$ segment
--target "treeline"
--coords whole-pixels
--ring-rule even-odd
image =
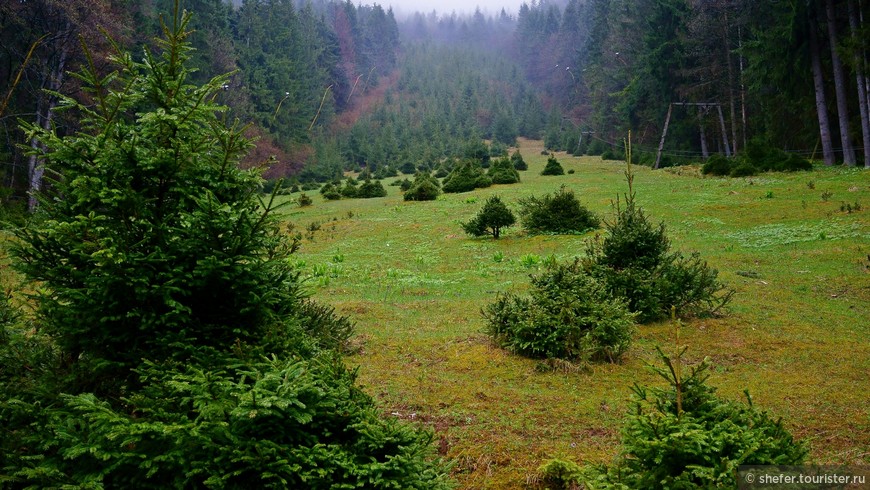
[[[571,0],[562,8],[545,1],[522,6],[518,14],[513,56],[523,65],[527,79],[546,95],[550,103],[578,126],[553,125],[549,127],[577,140],[579,130],[596,133],[591,137],[618,147],[629,128],[640,141],[637,147],[650,153],[658,149],[666,119],[671,115],[664,150],[666,160],[701,159],[712,153],[735,154],[754,146],[767,146],[801,152],[832,164],[836,161],[870,166],[870,131],[868,98],[867,55],[870,42],[866,0],[831,0],[756,2],[745,0]]]
[[[472,15],[460,15],[455,12],[441,15],[435,10],[426,14],[417,12],[400,23],[400,32],[404,40],[410,42],[423,41],[454,45],[471,46],[481,49],[493,51],[506,48],[511,42],[516,24],[516,18],[508,13],[503,7],[496,16],[487,16],[478,7]]]
[[[356,5],[351,2],[321,1],[299,5],[290,0],[244,0],[236,5],[220,0],[185,0],[180,7],[194,13],[190,27],[189,40],[196,50],[191,61],[196,70],[189,76],[199,84],[217,75],[235,71],[217,99],[233,109],[232,116],[254,124],[248,135],[259,138],[258,149],[251,154],[248,164],[264,161],[273,155],[271,173],[280,175],[296,171],[306,162],[315,158],[314,137],[340,113],[352,109],[357,99],[394,71],[399,47],[398,26],[392,12],[377,5]],[[79,80],[66,74],[92,62],[96,70],[105,63],[112,50],[101,31],[141,56],[141,46],[150,45],[161,32],[161,18],[172,17],[172,0],[134,2],[123,0],[53,2],[38,0],[26,2],[4,2],[0,7],[0,132],[0,165],[5,198],[22,198],[42,184],[41,162],[21,150],[39,144],[17,129],[20,120],[33,121],[40,127],[57,126],[62,133],[75,132],[76,122],[57,112],[57,93],[72,94],[79,92]]]
[[[331,146],[332,159],[319,161],[303,170],[302,178],[321,180],[336,178],[342,170],[359,170],[364,168],[377,175],[390,175],[395,171],[410,173],[420,170],[433,170],[446,158],[465,156],[470,146],[481,145],[483,139],[491,140],[499,155],[515,143],[518,136],[539,137],[546,125],[546,112],[536,93],[524,80],[519,67],[504,58],[488,52],[425,42],[407,44],[404,49],[399,77],[394,88],[387,91],[381,103],[370,113],[362,115],[349,130],[329,142],[320,142],[325,146]],[[335,163],[341,161],[342,169]]]

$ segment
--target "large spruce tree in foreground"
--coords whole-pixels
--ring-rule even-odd
[[[0,485],[16,487],[219,488],[445,488],[444,469],[431,459],[431,437],[392,420],[381,420],[373,401],[355,386],[355,377],[332,351],[350,336],[351,323],[301,295],[296,272],[287,264],[294,245],[283,237],[270,202],[260,202],[258,174],[237,169],[237,162],[249,146],[238,127],[226,128],[216,101],[226,78],[219,77],[200,87],[188,83],[187,16],[177,16],[159,44],[161,55],[147,54],[141,64],[122,52],[112,59],[118,71],[100,76],[93,65],[78,75],[89,93],[86,102],[63,97],[64,108],[81,114],[81,132],[65,137],[33,125],[25,128],[45,146],[44,158],[54,181],[42,198],[36,225],[20,232],[17,256],[23,272],[36,283],[37,328],[26,335],[4,322],[0,350]]]
[[[225,78],[216,78],[201,88],[189,84],[183,63],[188,55],[181,30],[161,42],[162,58],[148,54],[141,65],[124,53],[114,59],[119,70],[103,78],[92,67],[79,74],[92,100],[81,102],[63,97],[63,109],[80,112],[81,132],[65,137],[32,125],[26,128],[46,146],[43,158],[52,177],[50,188],[40,199],[39,223],[22,231],[18,253],[24,273],[43,284],[37,299],[43,328],[54,337],[71,359],[84,360],[115,375],[138,364],[142,358],[187,358],[190,346],[224,346],[238,339],[244,343],[262,337],[270,324],[280,320],[287,304],[299,303],[294,271],[282,259],[291,252],[274,219],[270,202],[260,211],[259,177],[254,172],[241,170],[235,165],[250,146],[238,127],[227,129],[215,114],[223,110],[214,100]]]

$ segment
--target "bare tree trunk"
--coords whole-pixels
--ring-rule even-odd
[[[658,169],[660,166],[661,157],[665,140],[667,134],[669,123],[671,116],[672,112],[673,104],[669,104],[669,109],[668,109],[658,149],[655,163],[653,167],[654,169]]]
[[[816,24],[811,18],[809,27],[810,41],[810,51],[816,102],[817,114],[819,124],[821,144],[822,144],[824,164],[829,166],[834,165],[835,161],[831,138],[830,125],[827,112],[824,84],[820,55],[820,49]]]
[[[734,89],[734,75],[729,30],[729,22],[726,8],[725,13],[725,22],[723,36],[728,76],[728,87],[729,105],[732,149],[734,154],[738,153],[738,149],[736,103]]]
[[[41,190],[45,167],[43,160],[37,156],[37,152],[42,149],[42,144],[35,138],[30,140],[30,145],[34,152],[28,159],[29,190],[28,195],[28,210],[31,212],[35,211],[38,204],[37,194]],[[36,122],[38,126],[46,130],[50,129],[54,110],[56,105],[53,96],[44,95],[41,99],[37,106]]]
[[[867,70],[870,70],[870,62],[867,58],[867,51],[866,40],[861,45],[863,50],[862,55],[863,66],[865,70],[864,75],[864,88],[867,105],[868,114],[870,114],[870,75],[868,75]],[[864,0],[858,0],[859,27],[864,28]]]
[[[31,148],[36,151],[29,157],[28,164],[29,186],[28,209],[31,212],[35,211],[38,204],[37,194],[41,190],[44,173],[44,162],[35,154],[41,147],[41,143],[34,137],[30,143]],[[47,80],[42,84],[44,88],[54,91],[59,91],[63,82],[64,71],[69,53],[69,43],[64,43],[59,53],[57,61],[47,75]],[[36,124],[46,130],[50,129],[57,102],[55,96],[44,92],[40,94],[37,105]],[[70,27],[68,22],[66,32],[71,32]]]
[[[740,54],[738,55],[739,61],[740,91],[741,105],[742,135],[743,148],[745,149],[747,145],[747,122],[746,99],[746,95],[744,73],[744,60],[742,54],[742,29],[740,25],[738,25],[738,49]]]
[[[864,74],[864,94],[867,100],[867,113],[870,114],[870,75],[865,70]],[[862,28],[864,27],[864,0],[858,0],[858,19]],[[865,48],[864,55],[864,69],[866,70],[870,70],[870,61],[867,61],[867,52]],[[870,151],[869,147],[866,151]]]
[[[723,144],[726,157],[731,157],[732,153],[730,149],[728,139],[728,135],[725,124],[722,109],[720,104],[716,104],[722,135]]]
[[[865,167],[870,168],[870,108],[868,108],[868,95],[866,89],[867,84],[866,77],[866,67],[864,63],[864,57],[862,51],[856,50],[854,54],[854,59],[857,90],[858,94],[862,128],[864,163]],[[848,10],[850,29],[852,36],[857,36],[859,32],[859,24],[858,13],[855,4],[855,0],[848,0]]]
[[[836,20],[834,5],[833,0],[826,0],[826,13],[830,45],[831,49],[838,117],[844,164],[848,166],[854,166],[856,163],[855,153],[851,142],[850,133],[850,127],[848,113],[848,103],[845,86],[845,79],[843,67],[837,50],[838,44]]]
[[[37,194],[41,188],[42,181],[44,173],[44,165],[42,159],[37,156],[36,152],[41,149],[41,145],[37,139],[33,138],[30,143],[31,148],[35,151],[28,158],[29,189],[28,196],[28,209],[31,213],[35,211],[38,203]],[[43,104],[38,104],[37,123],[41,128],[50,127],[51,112],[47,110],[47,115],[43,117],[42,108]]]
[[[704,121],[703,115],[706,113],[706,109],[700,106],[698,108],[698,116],[700,132],[700,140],[703,160],[706,161],[709,157],[709,152],[707,143],[706,136]]]

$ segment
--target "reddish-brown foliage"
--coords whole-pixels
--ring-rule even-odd
[[[259,168],[263,170],[263,176],[267,178],[277,178],[286,177],[298,173],[313,153],[313,149],[307,145],[300,145],[290,151],[285,150],[275,143],[273,139],[264,135],[261,129],[255,126],[251,126],[245,131],[245,136],[254,141],[255,147],[241,160],[241,168]]]
[[[353,96],[347,109],[342,113],[337,116],[333,125],[333,130],[338,131],[348,130],[361,116],[370,112],[375,106],[383,101],[386,91],[395,86],[399,78],[399,72],[396,70],[380,80],[379,84],[364,91],[358,90]]]

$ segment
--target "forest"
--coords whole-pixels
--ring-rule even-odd
[[[400,20],[384,6],[328,2],[190,0],[182,6],[192,12],[193,80],[204,81],[215,75],[232,72],[220,99],[241,119],[253,123],[249,131],[259,142],[245,164],[261,164],[272,155],[266,177],[324,181],[339,177],[343,170],[432,166],[433,160],[458,155],[465,142],[499,133],[497,140],[510,144],[514,136],[546,139],[548,148],[580,154],[624,153],[622,141],[627,130],[633,130],[638,161],[655,167],[702,162],[715,153],[730,156],[773,147],[827,164],[869,166],[868,147],[867,5],[860,1],[695,2],[682,0],[630,2],[606,1],[531,2],[510,15],[504,9],[496,16],[419,13]],[[86,61],[81,45],[90,45],[96,60],[107,55],[107,37],[132,48],[147,45],[159,31],[159,18],[171,9],[170,0],[143,2],[40,2],[4,4],[0,32],[2,41],[3,133],[0,149],[6,200],[20,201],[41,185],[41,167],[21,149],[32,143],[17,129],[19,117],[35,119],[38,125],[74,132],[75,124],[56,111],[57,97],[51,92],[76,93],[80,83],[68,74]]]
[[[533,0],[514,10],[397,14],[389,4],[328,0],[26,0],[0,5],[0,488],[733,488],[751,465],[833,465],[850,472],[870,462],[867,403],[870,225],[865,214],[870,192],[870,8],[866,0]]]

